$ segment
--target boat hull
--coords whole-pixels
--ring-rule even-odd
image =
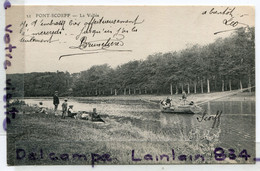
[[[180,114],[193,114],[200,113],[202,110],[202,108],[198,106],[192,105],[183,105],[177,106],[167,107],[163,107],[161,104],[161,112],[166,113],[171,113],[175,114],[173,113]]]

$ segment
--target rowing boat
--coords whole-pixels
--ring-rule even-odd
[[[169,107],[166,107],[161,104],[160,105],[161,112],[166,113],[187,114],[193,114],[200,113],[202,112],[202,108],[196,105],[191,105],[187,104],[187,105],[182,104]]]

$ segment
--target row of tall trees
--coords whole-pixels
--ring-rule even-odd
[[[34,73],[24,74],[24,92],[25,96],[51,96],[56,89],[63,95],[85,96],[104,95],[115,95],[122,94],[126,95],[137,94],[175,94],[180,93],[184,90],[188,93],[208,93],[214,91],[225,91],[247,87],[254,85],[255,75],[255,33],[254,28],[240,28],[233,33],[230,37],[217,39],[215,42],[204,46],[196,45],[190,46],[183,50],[177,52],[159,53],[149,55],[146,60],[140,61],[135,60],[121,65],[114,69],[106,64],[93,66],[88,70],[73,74],[61,72],[51,73]],[[14,75],[10,75],[7,77],[14,77]]]
[[[9,74],[7,75],[7,79],[9,79],[9,83],[12,85],[8,86],[13,88],[9,92],[14,96],[25,96],[29,97],[42,96],[52,96],[55,91],[57,90],[59,91],[61,96],[65,96],[72,95],[72,90],[73,78],[71,74],[67,72],[61,72],[57,71],[57,72],[32,73],[20,74]]]

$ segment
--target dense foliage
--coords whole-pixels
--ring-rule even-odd
[[[107,64],[94,66],[87,70],[79,73],[71,74],[67,72],[54,72],[36,73],[16,74],[6,75],[11,79],[12,85],[16,88],[14,95],[19,96],[51,96],[55,90],[59,91],[60,96],[81,96],[131,94],[166,94],[181,93],[183,89],[188,93],[202,93],[216,91],[223,91],[253,86],[255,82],[255,33],[254,28],[240,28],[229,37],[217,39],[215,42],[204,46],[196,45],[191,46],[179,52],[157,53],[148,56],[146,60],[141,61],[131,61],[125,64],[121,65],[114,69]]]

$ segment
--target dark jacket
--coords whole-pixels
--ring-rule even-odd
[[[54,95],[53,98],[53,104],[55,105],[59,104],[59,97],[56,95]]]

